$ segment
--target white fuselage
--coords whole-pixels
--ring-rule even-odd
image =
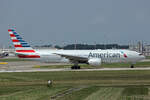
[[[144,56],[137,52],[128,50],[124,50],[118,49],[120,50],[115,50],[111,49],[113,50],[36,50],[36,52],[39,56],[40,54],[40,58],[37,59],[37,58],[33,60],[38,60],[46,62],[55,62],[66,63],[70,62],[70,60],[57,54],[72,55],[70,56],[83,57],[89,59],[93,59],[97,58],[101,59],[102,64],[103,63],[107,63],[124,62],[129,62],[134,63],[141,60],[145,58]]]

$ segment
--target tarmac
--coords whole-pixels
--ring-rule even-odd
[[[150,70],[150,66],[149,68],[103,68],[99,69],[101,68],[97,69],[83,69],[73,70],[69,68],[65,68],[55,69],[29,69],[31,70],[27,69],[29,70],[24,69],[14,70],[0,70],[0,73],[9,72],[49,72],[62,71],[116,71],[127,70],[125,71],[134,70]]]
[[[20,61],[18,62],[9,62],[2,64],[0,64],[0,73],[9,72],[45,72],[60,71],[111,71],[126,70],[150,70],[150,67],[147,67],[143,68],[145,67],[139,68],[140,67],[136,68],[137,67],[133,68],[103,68],[99,67],[101,68],[86,69],[81,69],[83,68],[76,70],[77,69],[73,70],[70,68],[59,68],[55,69],[47,68],[37,68],[39,67],[38,66],[54,65],[67,65],[63,63],[45,63],[33,61]],[[37,66],[36,68],[35,66],[36,66]]]

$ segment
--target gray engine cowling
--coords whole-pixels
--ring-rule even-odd
[[[9,53],[5,52],[0,54],[0,58],[6,57],[9,56]]]
[[[94,66],[99,66],[103,63],[102,62],[100,58],[92,58],[88,60],[88,64]]]

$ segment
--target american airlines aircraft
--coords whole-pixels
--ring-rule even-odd
[[[35,50],[25,41],[23,39],[16,31],[15,29],[8,29],[8,31],[12,40],[13,44],[15,48],[15,52],[18,57],[20,58],[24,58],[29,59],[42,61],[49,62],[53,62],[68,63],[70,62],[74,64],[71,68],[74,69],[80,69],[79,63],[85,63],[94,66],[99,66],[103,63],[110,63],[123,62],[125,63],[130,62],[131,64],[131,68],[135,67],[134,66],[133,64],[139,61],[144,59],[145,57],[140,53],[133,51],[121,49],[115,50]]]

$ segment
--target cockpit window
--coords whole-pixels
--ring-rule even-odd
[[[140,53],[139,56],[143,55],[144,54]]]

